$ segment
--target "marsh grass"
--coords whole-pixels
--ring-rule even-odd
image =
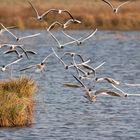
[[[0,82],[0,126],[5,127],[18,126],[31,125],[32,121],[33,111],[33,105],[32,96],[33,94],[36,90],[36,85],[34,81],[29,78],[24,76],[25,77],[15,78],[3,81]]]
[[[70,11],[74,17],[82,21],[82,24],[79,25],[71,26],[72,29],[89,29],[92,27],[96,27],[102,29],[108,29],[131,30],[135,30],[140,29],[140,7],[139,9],[140,2],[139,0],[135,0],[131,1],[131,4],[129,4],[120,9],[117,15],[112,12],[110,7],[100,0],[88,0],[84,1],[78,0],[47,0],[49,1],[43,0],[31,0],[34,5],[36,6],[39,11],[39,13],[41,13],[51,8],[55,8],[66,9]],[[47,18],[46,17],[47,24],[41,24],[34,21],[32,17],[33,17],[34,13],[27,1],[23,0],[18,1],[14,0],[1,0],[0,11],[0,21],[4,23],[4,24],[8,26],[11,25],[16,25],[21,28],[39,28],[46,27],[46,25],[50,25],[52,22],[56,20],[61,21],[65,21],[70,17],[66,15],[62,16],[54,14],[49,14]],[[112,0],[112,3],[117,6],[121,2],[118,0]]]

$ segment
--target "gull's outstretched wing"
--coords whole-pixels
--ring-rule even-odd
[[[39,16],[39,14],[37,10],[29,0],[28,1],[28,2],[34,11],[37,17]]]
[[[124,2],[117,7],[116,9],[118,9],[125,4],[129,3],[131,1],[128,1]]]
[[[6,65],[5,67],[7,67],[18,62],[22,60],[22,58],[18,59]]]
[[[113,9],[114,9],[114,6],[107,0],[101,0],[106,3]]]

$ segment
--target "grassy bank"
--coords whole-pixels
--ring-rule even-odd
[[[119,13],[117,14],[112,13],[111,8],[103,2],[100,0],[88,0],[84,1],[78,0],[46,0],[32,0],[32,3],[36,6],[40,13],[42,13],[47,10],[51,8],[55,8],[66,9],[70,11],[74,17],[82,21],[82,24],[73,26],[70,28],[83,29],[87,29],[93,27],[97,27],[101,29],[107,29],[132,30],[140,30],[140,7],[139,9],[140,1],[138,0],[134,0],[129,4],[126,5],[121,8],[120,9]],[[1,3],[0,8],[0,21],[8,26],[9,25],[16,25],[20,27],[21,28],[40,28],[45,27],[51,23],[56,20],[61,21],[65,21],[69,18],[66,14],[62,16],[54,14],[49,14],[46,20],[48,22],[46,23],[41,23],[41,24],[34,21],[32,17],[33,15],[33,11],[30,6],[26,0],[18,0],[20,1],[12,0],[0,0]],[[121,2],[111,0],[111,2],[115,5],[121,4],[119,3]]]
[[[32,122],[33,108],[32,110],[33,105],[32,96],[36,89],[36,85],[35,82],[30,79],[26,77],[21,77],[17,79],[11,79],[3,81],[0,82],[0,126],[3,127],[19,126],[30,125]]]

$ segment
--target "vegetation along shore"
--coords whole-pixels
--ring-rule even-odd
[[[70,0],[72,1],[66,0],[32,0],[32,2],[41,14],[42,13],[47,10],[51,8],[66,9],[70,11],[75,18],[80,20],[83,23],[70,27],[73,29],[89,29],[92,27],[96,27],[96,28],[113,30],[114,28],[120,30],[140,30],[140,7],[139,9],[140,1],[138,0],[131,0],[130,3],[120,8],[118,14],[113,13],[110,7],[102,1],[100,0],[88,0],[84,1],[78,0]],[[53,13],[48,14],[45,20],[47,22],[42,22],[41,24],[36,22],[34,22],[33,16],[34,12],[30,5],[29,5],[28,1],[24,0],[0,0],[1,4],[0,5],[0,20],[4,25],[8,26],[15,25],[22,29],[29,28],[39,28],[46,27],[47,23],[49,26],[52,22],[57,21],[63,22],[69,19],[68,18],[64,13],[64,17],[61,13],[61,15],[57,15]],[[119,0],[114,0],[110,1],[112,2],[114,6],[118,6],[118,5],[125,0],[123,0],[117,1]]]

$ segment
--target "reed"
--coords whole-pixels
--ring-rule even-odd
[[[15,78],[3,81],[0,82],[0,126],[3,127],[22,126],[26,125],[30,125],[32,124],[33,108],[32,94],[36,91],[36,85],[34,81],[29,78],[24,76],[25,77]]]
[[[101,29],[106,29],[133,30],[139,30],[140,28],[140,7],[139,9],[140,2],[139,0],[135,0],[131,1],[131,4],[129,4],[120,9],[119,13],[117,15],[113,13],[112,12],[109,6],[104,3],[104,2],[97,0],[88,0],[84,1],[78,0],[70,0],[72,1],[66,0],[47,0],[49,1],[41,0],[32,0],[33,4],[36,6],[40,13],[41,13],[51,8],[57,8],[66,9],[70,11],[74,17],[82,21],[82,24],[73,26],[70,27],[73,29],[87,29],[93,27],[97,27]],[[64,16],[60,15],[53,14],[49,14],[47,18],[46,19],[47,23],[43,23],[41,24],[34,21],[32,17],[34,13],[27,1],[22,0],[18,1],[14,0],[1,0],[0,11],[0,20],[5,24],[12,25],[16,25],[20,28],[40,28],[45,27],[50,24],[54,21],[57,20],[62,22],[66,21],[69,17],[65,14]],[[112,1],[114,5],[118,5],[119,1],[118,0],[116,1],[112,0]]]

